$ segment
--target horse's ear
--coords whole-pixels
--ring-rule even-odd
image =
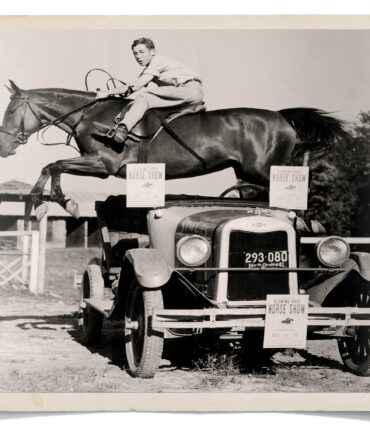
[[[8,86],[5,84],[4,85],[8,90],[11,94],[12,93],[12,89]]]
[[[10,88],[9,91],[13,94],[17,95],[21,94],[21,89],[11,80],[9,80],[10,84]]]

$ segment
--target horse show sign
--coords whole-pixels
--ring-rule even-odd
[[[308,295],[267,295],[264,337],[263,348],[300,348],[302,349],[306,347],[308,312]]]
[[[127,207],[141,208],[164,206],[165,198],[165,163],[134,163],[127,165],[127,187],[126,191],[127,195]]]
[[[279,207],[288,209],[307,210],[308,188],[309,167],[305,166],[271,166],[270,173],[270,207]]]

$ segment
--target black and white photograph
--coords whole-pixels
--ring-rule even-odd
[[[268,409],[369,410],[370,372],[370,99],[370,17],[349,21],[332,16],[310,23],[309,18],[187,17],[86,17],[0,19],[1,78],[0,99],[0,374],[0,404],[6,409],[41,410],[45,405],[54,410],[150,409],[211,411],[217,402],[222,410]],[[317,395],[323,398],[317,409]]]

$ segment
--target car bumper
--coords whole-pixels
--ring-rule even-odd
[[[261,301],[259,305],[256,302],[243,308],[233,309],[226,308],[192,309],[188,310],[182,309],[173,309],[154,310],[152,317],[152,329],[223,329],[244,330],[248,328],[264,328],[266,309],[265,302]],[[309,307],[308,312],[308,319],[307,323],[308,327],[331,327],[341,328],[357,326],[370,326],[370,308],[346,307]]]

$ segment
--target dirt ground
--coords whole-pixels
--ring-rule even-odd
[[[154,379],[134,379],[124,371],[124,349],[122,325],[105,323],[100,344],[93,349],[85,347],[78,341],[77,318],[78,290],[73,288],[73,277],[75,273],[82,273],[89,259],[97,254],[98,250],[68,249],[55,249],[47,251],[47,275],[46,292],[44,296],[34,296],[22,290],[0,290],[0,392],[365,392],[370,391],[370,378],[357,377],[344,370],[335,341],[308,341],[308,353],[304,358],[294,351],[275,354],[271,363],[241,369],[235,360],[235,348],[227,347],[223,354],[213,355],[210,351],[204,352],[186,365],[179,365],[166,347],[164,360]],[[179,344],[178,353],[182,352]]]

